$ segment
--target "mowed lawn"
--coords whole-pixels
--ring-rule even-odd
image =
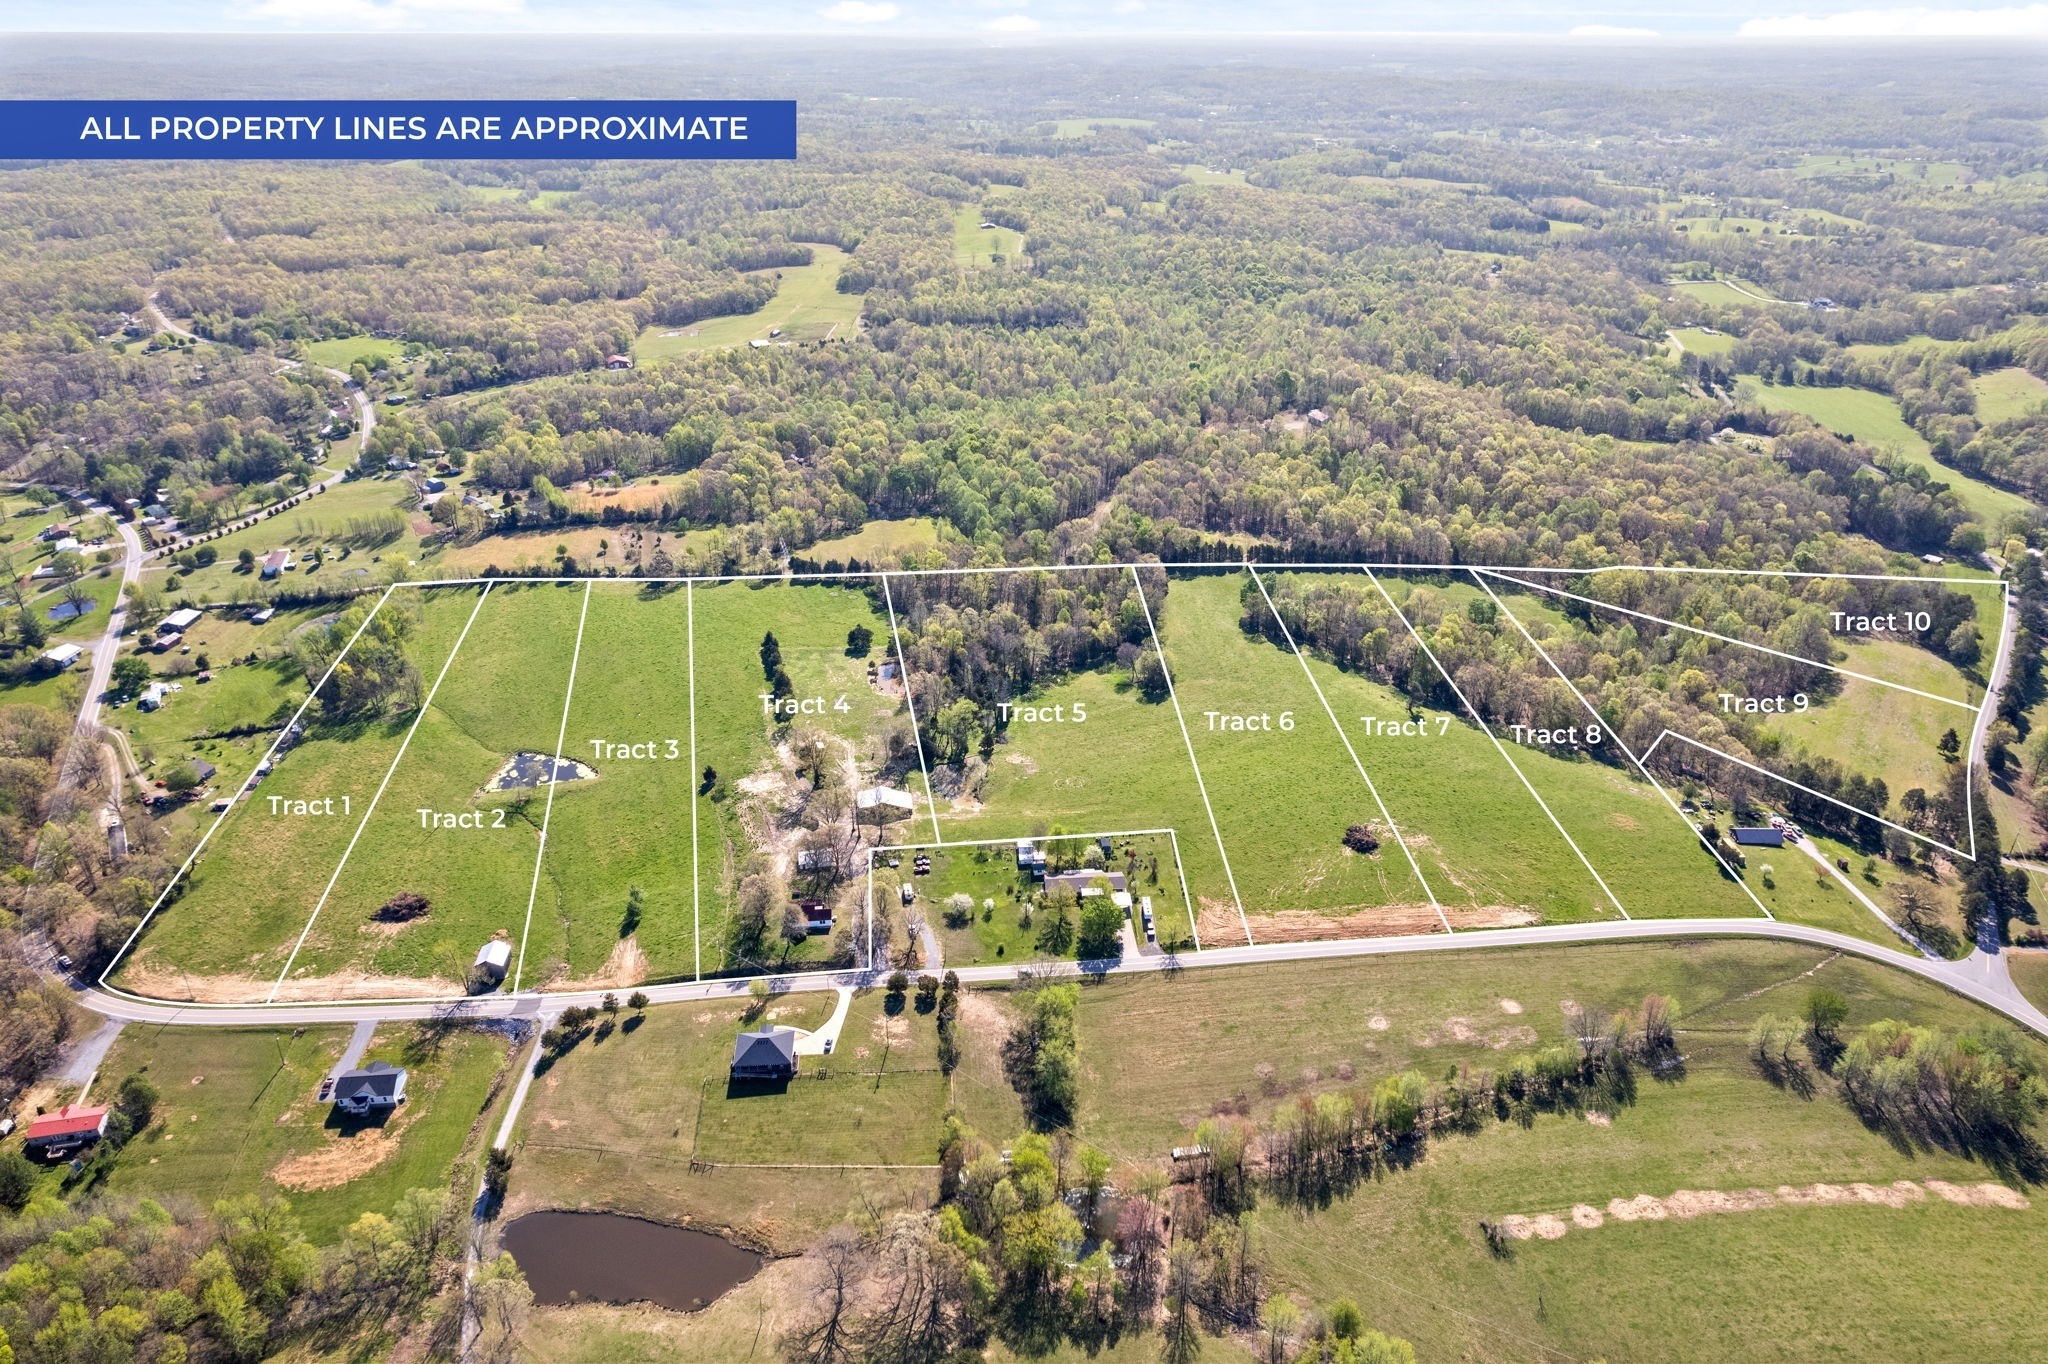
[[[1059,833],[1080,835],[1163,829],[1175,830],[1189,891],[1197,906],[1195,934],[1200,947],[1243,945],[1246,935],[1187,750],[1169,702],[1145,702],[1120,669],[1079,673],[1024,700],[1041,708],[1059,707],[1070,717],[1081,707],[1087,719],[1010,723],[992,758],[980,800],[940,801],[939,826],[945,842],[1013,839]]]
[[[1294,1094],[1358,1088],[1409,1067],[1435,1077],[1454,1065],[1495,1068],[1514,1055],[1563,1040],[1563,1000],[1603,1009],[1634,1006],[1649,991],[1675,997],[1684,1079],[1641,1082],[1638,1098],[1604,1125],[1556,1115],[1435,1141],[1420,1167],[1393,1172],[1317,1213],[1267,1206],[1259,1214],[1272,1284],[1318,1302],[1369,1295],[1372,1322],[1415,1343],[1420,1357],[1518,1361],[1549,1352],[1609,1359],[2020,1358],[2048,1350],[2048,1329],[2021,1295],[1959,1306],[1948,1286],[1955,1278],[1994,1277],[2048,1233],[2048,1201],[2024,1211],[1954,1206],[1935,1196],[1901,1210],[1864,1206],[1802,1208],[1575,1228],[1560,1240],[1515,1242],[1508,1258],[1489,1254],[1479,1219],[1555,1212],[1648,1194],[1898,1179],[1997,1180],[1987,1167],[1932,1151],[1902,1152],[1864,1127],[1830,1092],[1804,1100],[1756,1078],[1746,1058],[1746,1030],[1761,1012],[1795,1013],[1808,990],[1824,984],[1849,998],[1852,1027],[1890,1016],[1957,1026],[1986,1017],[1970,1004],[1877,965],[1790,944],[1705,942],[1445,954],[1425,966],[1392,959],[1185,972],[1171,979],[1114,981],[1084,990],[1080,1027],[1085,1086],[1078,1134],[1124,1159],[1157,1160],[1204,1115],[1243,1096],[1261,1120]],[[1945,1273],[1901,1282],[1900,1264],[1942,1264]]]
[[[682,325],[655,324],[643,330],[635,345],[635,355],[643,362],[659,361],[680,354],[770,339],[770,331],[781,331],[774,341],[790,342],[848,338],[856,327],[864,296],[839,292],[837,287],[847,254],[836,246],[822,243],[805,243],[814,254],[810,264],[755,272],[780,276],[775,295],[754,312],[709,318]]]
[[[273,581],[279,586],[334,586],[373,576],[379,559],[396,556],[417,558],[422,538],[413,532],[410,519],[419,513],[401,508],[411,497],[410,487],[393,477],[334,482],[297,505],[207,543],[219,556],[209,567],[189,571],[165,560],[151,561],[144,580],[159,586],[171,575],[181,578],[180,594],[196,600],[228,601],[248,586],[262,581],[254,570],[241,570],[238,557],[245,549],[259,559],[275,549],[290,547],[298,561],[290,572]],[[371,527],[397,511],[406,521],[398,537],[384,541],[381,533],[368,534]],[[323,546],[329,551],[326,563],[314,565],[310,554]]]
[[[545,785],[492,792],[484,788],[516,753],[554,755],[589,585],[504,583],[491,587],[476,610],[475,623],[442,681],[341,875],[293,970],[294,979],[343,971],[414,980],[437,978],[450,987],[464,980],[480,944],[498,933],[510,938],[526,984],[541,985],[566,968],[566,931],[559,918],[536,907],[528,933],[526,920],[548,792]],[[375,922],[376,911],[403,891],[424,895],[430,904],[425,917],[398,926]],[[469,827],[439,827],[420,812],[473,820]]]
[[[521,1121],[509,1215],[537,1207],[601,1208],[703,1226],[737,1228],[781,1250],[801,1249],[865,1191],[886,1207],[932,1196],[934,1171],[695,1169],[700,1110],[708,1084],[726,1110],[718,1136],[729,1144],[802,1138],[784,1096],[766,1095],[727,1104],[722,1088],[736,1033],[764,1022],[815,1030],[829,1018],[837,1001],[830,991],[775,996],[761,1018],[752,1015],[744,998],[656,1007],[638,1025],[580,1045],[538,1075]],[[829,1068],[850,1075],[882,1067],[875,1032],[887,1017],[880,991],[857,996]],[[911,1008],[888,1022],[895,1054],[886,1064],[908,1072],[935,1055],[935,1022]],[[813,1163],[852,1162],[863,1147],[827,1140],[821,1131]],[[935,1133],[943,1104],[935,1109],[908,1106],[898,1115],[920,1132]],[[849,1097],[839,1081],[798,1080]]]
[[[348,336],[299,343],[299,353],[308,362],[323,367],[345,371],[358,361],[364,361],[371,370],[397,362],[404,354],[403,342],[377,339],[366,334]]]
[[[998,226],[984,227],[983,210],[977,205],[967,205],[957,209],[954,221],[954,248],[956,264],[965,267],[984,267],[994,265],[1016,265],[1022,260],[1024,236],[1014,229]]]
[[[2048,382],[2025,369],[2015,366],[1996,370],[1972,378],[1971,385],[1977,400],[1977,416],[1980,423],[1991,424],[2023,416],[2048,403]]]
[[[1772,306],[1789,306],[1786,300],[1776,298],[1767,290],[1750,281],[1737,279],[1730,281],[1714,280],[1680,281],[1672,285],[1674,290],[1710,307],[1723,308],[1754,308]]]
[[[1242,593],[1252,586],[1248,574],[1175,576],[1155,614],[1182,710],[1256,939],[1268,916],[1310,913],[1340,918],[1392,906],[1398,911],[1386,917],[1398,929],[1409,929],[1418,908],[1430,927],[1439,926],[1422,885],[1394,839],[1295,654],[1241,629]],[[1383,844],[1378,852],[1363,856],[1343,846],[1345,829],[1360,822],[1375,827]],[[1233,732],[1228,722],[1254,716],[1265,728]],[[1254,588],[1250,603],[1263,616],[1268,610]],[[1317,931],[1314,923],[1295,923],[1297,932]],[[1351,936],[1333,923],[1329,936]],[[1351,927],[1370,932],[1370,920]]]
[[[1838,435],[1851,436],[1863,444],[1886,451],[1926,471],[1935,480],[1951,486],[1969,513],[1989,530],[1997,530],[2008,516],[2029,513],[2034,509],[2026,499],[1937,463],[1926,440],[1904,421],[1896,401],[1887,395],[1859,388],[1786,386],[1746,378],[1739,387],[1741,394],[1769,411],[1800,412]]]
[[[342,1054],[350,1029],[163,1028],[132,1023],[123,1031],[101,1068],[98,1090],[108,1094],[124,1075],[140,1071],[158,1087],[161,1097],[155,1121],[125,1149],[107,1188],[114,1193],[190,1199],[202,1206],[239,1194],[283,1196],[313,1239],[329,1242],[363,1212],[386,1212],[408,1188],[449,1189],[508,1052],[504,1038],[462,1028],[438,1034],[407,1024],[383,1024],[364,1056],[408,1067],[407,1102],[388,1118],[343,1127],[315,1096],[320,1081]]]
[[[264,998],[398,751],[412,717],[409,712],[371,721],[328,724],[310,712],[307,737],[279,758],[274,770],[252,794],[237,800],[204,851],[123,967],[122,982],[130,988],[171,998]],[[385,609],[407,609],[417,616],[407,651],[414,668],[430,685],[477,602],[476,590],[455,588],[394,592]],[[292,814],[290,802],[317,802],[320,813]]]
[[[1940,789],[1949,766],[1939,755],[1936,747],[1943,733],[1952,728],[1966,744],[1974,718],[1971,710],[1854,677],[1844,678],[1841,691],[1805,712],[1767,717],[1763,727],[1813,756],[1833,758],[1847,770],[1883,778],[1894,803],[1909,788],[1918,787],[1932,794]],[[1911,644],[1874,640],[1855,643],[1842,666],[1937,695],[1969,700],[1979,692],[1950,664]],[[1992,621],[1987,645],[1995,646],[1996,621]]]
[[[694,613],[694,698],[698,769],[712,768],[719,779],[713,791],[699,796],[696,838],[703,964],[707,973],[725,966],[726,931],[746,862],[755,849],[742,806],[754,800],[772,805],[784,770],[775,745],[775,725],[760,696],[770,688],[759,658],[764,635],[774,633],[796,699],[824,702],[822,713],[799,716],[799,724],[821,729],[840,740],[863,781],[882,768],[883,736],[901,709],[901,701],[868,683],[868,664],[893,658],[888,620],[859,585],[725,583],[691,588],[690,608]],[[848,634],[862,625],[873,635],[867,658],[848,653]],[[917,827],[928,828],[923,785],[913,775],[900,777],[918,798]],[[763,793],[750,795],[740,784],[755,777]]]
[[[940,543],[942,522],[929,518],[871,521],[849,534],[819,541],[803,552],[803,557],[822,564],[836,560],[870,562],[880,558],[899,558],[911,552],[934,548]]]
[[[1679,350],[1705,356],[1716,357],[1732,352],[1739,339],[1725,332],[1699,327],[1690,327],[1673,330],[1670,334],[1671,341]]]
[[[567,784],[556,792],[535,918],[548,914],[562,926],[571,976],[582,979],[600,971],[616,950],[624,958],[641,953],[645,965],[631,973],[656,977],[689,976],[696,971],[696,940],[692,886],[691,809],[698,778],[690,759],[688,598],[683,584],[657,586],[599,583],[592,590],[568,727],[567,754],[598,769],[597,780]],[[643,895],[642,916],[630,932],[624,919],[631,890]],[[605,756],[593,741],[632,747],[630,756]]]

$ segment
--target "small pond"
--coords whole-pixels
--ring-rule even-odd
[[[696,1230],[611,1213],[544,1211],[520,1216],[504,1229],[502,1244],[518,1263],[540,1305],[564,1305],[578,1302],[649,1303],[682,1313],[699,1309],[758,1274],[766,1258],[718,1236]]]
[[[514,754],[492,777],[486,788],[490,791],[502,791],[545,786],[550,784],[592,779],[598,775],[595,769],[576,760],[544,753],[526,751]]]

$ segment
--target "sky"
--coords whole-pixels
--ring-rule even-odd
[[[0,0],[0,32],[385,33],[775,33],[985,37],[1011,40],[1116,34],[1151,35],[1284,33],[1439,34],[1484,37],[1528,35],[1597,41],[1636,38],[1959,38],[2048,40],[2048,4],[1925,3],[1893,6],[1864,0],[1451,0],[1273,0],[1249,5],[1239,0],[756,0],[749,4],[713,0],[85,0]]]

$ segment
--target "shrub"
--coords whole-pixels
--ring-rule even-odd
[[[377,910],[374,916],[379,922],[398,923],[410,922],[426,916],[430,908],[430,902],[426,896],[414,891],[402,891]]]
[[[1343,837],[1344,846],[1358,853],[1369,856],[1380,848],[1380,840],[1375,829],[1369,824],[1362,823],[1349,826]]]

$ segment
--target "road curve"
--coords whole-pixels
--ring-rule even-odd
[[[1925,959],[1834,931],[1766,919],[1680,919],[1587,923],[1328,942],[1282,943],[1076,965],[981,966],[958,969],[961,981],[974,984],[1015,982],[1021,975],[1121,976],[1220,966],[1568,944],[1732,937],[1787,940],[1855,955],[1913,974],[1979,1003],[2048,1038],[2048,1016],[2012,991],[1959,963]],[[132,1022],[243,1026],[257,1020],[291,1025],[447,1017],[528,1018],[574,1006],[598,1004],[606,990],[410,1001],[307,1004],[196,1004],[149,1000],[100,986],[79,992],[79,1002],[104,1016]],[[638,986],[652,1003],[731,998],[746,994],[752,981],[744,978]],[[853,970],[769,979],[778,991],[875,985],[887,973]]]

